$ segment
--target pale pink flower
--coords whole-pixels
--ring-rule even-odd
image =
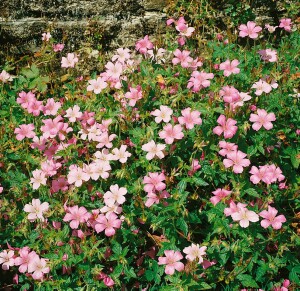
[[[158,204],[162,199],[165,199],[171,196],[170,195],[167,191],[164,190],[158,194],[156,194],[152,192],[148,192],[146,196],[147,197],[147,201],[145,202],[145,206],[149,208],[150,207],[154,204]]]
[[[202,120],[200,117],[201,112],[197,111],[198,110],[193,111],[192,112],[190,107],[187,108],[181,111],[182,116],[179,117],[178,120],[179,123],[186,126],[187,129],[193,129],[194,127],[194,125],[200,125],[202,124]]]
[[[219,147],[222,148],[219,152],[220,155],[225,157],[229,153],[233,151],[235,151],[239,148],[238,147],[236,144],[227,142],[225,141],[220,141],[219,143]]]
[[[240,99],[239,91],[235,88],[232,86],[223,86],[219,92],[220,96],[223,98],[224,102],[231,103],[239,101]]]
[[[119,79],[123,71],[123,66],[120,62],[116,62],[115,64],[111,62],[109,62],[105,65],[106,71],[106,75],[108,78]]]
[[[21,105],[22,108],[27,109],[30,103],[36,100],[35,95],[35,94],[30,91],[27,93],[23,91],[18,94],[19,98],[18,96],[17,101],[16,99],[17,103]]]
[[[101,135],[96,137],[95,139],[98,143],[96,147],[96,148],[100,148],[104,147],[108,148],[112,148],[113,145],[112,142],[117,136],[118,135],[114,134],[109,135],[108,132],[103,132]]]
[[[249,121],[254,122],[252,126],[252,128],[256,131],[258,131],[262,126],[267,130],[269,130],[273,128],[272,120],[273,121],[277,120],[274,113],[268,113],[263,109],[257,109],[257,114],[252,114],[251,113]]]
[[[151,160],[156,156],[160,159],[164,158],[164,155],[163,150],[164,150],[166,146],[163,144],[155,144],[154,140],[151,140],[151,141],[146,144],[145,143],[142,147],[142,150],[148,152],[146,156],[147,161],[148,160]]]
[[[235,125],[237,122],[236,120],[229,118],[226,121],[226,117],[224,115],[220,115],[217,121],[220,125],[221,126],[218,126],[213,129],[213,133],[217,134],[219,136],[223,133],[225,139],[233,137],[237,131],[238,127]]]
[[[65,45],[63,44],[57,43],[59,44],[53,44],[53,46],[52,47],[54,52],[58,52],[63,50]]]
[[[127,150],[126,152],[127,146],[125,145],[121,145],[120,149],[114,148],[112,151],[115,160],[119,160],[122,163],[126,163],[129,156],[130,158],[131,154],[131,152],[130,154]]]
[[[239,208],[238,212],[233,213],[231,216],[234,221],[239,221],[240,226],[244,228],[246,228],[249,226],[249,222],[255,222],[259,221],[259,216],[253,211],[251,211],[246,208]]]
[[[0,264],[2,264],[2,269],[5,270],[9,270],[9,267],[11,267],[15,265],[14,252],[15,251],[9,250],[10,251],[4,250],[0,253]]]
[[[27,109],[28,113],[32,113],[34,117],[35,116],[39,116],[41,111],[43,111],[43,102],[41,101],[36,100],[38,99],[33,99],[28,105]]]
[[[37,189],[41,186],[39,185],[46,185],[47,180],[44,173],[40,170],[37,169],[32,172],[33,176],[30,180],[32,180],[29,182],[33,184],[32,185],[33,189]]]
[[[229,208],[225,208],[224,211],[225,216],[230,216],[235,213],[240,211],[241,208],[245,208],[247,205],[248,204],[240,203],[235,204],[235,202],[231,201],[229,205]]]
[[[278,180],[279,182],[285,179],[285,177],[286,176],[282,175],[282,172],[280,168],[275,166],[274,164],[270,165],[269,164],[268,170],[271,176],[271,182],[276,182]]]
[[[243,167],[248,167],[250,164],[250,160],[244,158],[248,155],[244,153],[238,150],[239,151],[233,151],[227,154],[227,159],[224,159],[223,163],[226,169],[232,166],[233,166],[233,172],[237,174],[238,173],[242,173],[243,171]]]
[[[190,261],[197,261],[197,263],[201,264],[203,261],[203,256],[207,255],[206,254],[206,250],[207,248],[206,246],[200,247],[199,244],[196,244],[192,243],[192,245],[183,249],[183,251],[186,255],[186,259],[187,259]]]
[[[113,213],[120,214],[122,211],[122,207],[117,203],[111,206],[108,206],[106,205],[101,208],[100,209],[101,213],[110,213],[115,212]]]
[[[264,81],[260,79],[259,81],[253,84],[251,88],[256,89],[255,95],[260,96],[263,92],[268,93],[270,93],[272,89],[271,85]]]
[[[13,78],[9,73],[4,70],[2,70],[2,72],[0,74],[0,81],[4,83],[6,83],[13,80]]]
[[[275,50],[270,49],[266,49],[264,50],[259,50],[258,52],[260,55],[262,60],[266,61],[267,62],[276,62],[278,60],[277,55],[277,51]]]
[[[89,85],[90,84],[87,88],[87,91],[92,91],[96,94],[98,94],[109,85],[107,83],[103,78],[99,77],[97,79],[93,79],[88,81]]]
[[[97,160],[93,165],[93,172],[94,178],[92,179],[96,180],[100,177],[103,179],[107,179],[109,176],[109,171],[111,170],[111,166],[110,166],[108,161],[102,160]]]
[[[178,262],[183,258],[182,254],[178,251],[170,250],[166,250],[164,251],[165,257],[159,257],[158,260],[158,265],[166,265],[165,269],[165,273],[168,275],[173,275],[175,271],[176,270],[180,272],[184,270],[184,265],[182,262]]]
[[[158,123],[162,122],[160,121],[169,122],[171,119],[171,115],[173,114],[173,110],[167,106],[162,105],[161,104],[160,109],[161,110],[157,109],[156,110],[151,112],[151,115],[156,116],[155,118],[155,122]]]
[[[67,177],[68,179],[68,183],[71,184],[75,183],[76,188],[77,187],[79,187],[82,185],[83,181],[88,181],[90,178],[90,176],[86,173],[81,168],[76,166],[74,167],[71,166],[70,169],[70,171]]]
[[[61,163],[55,162],[53,159],[47,160],[41,163],[41,169],[47,178],[49,176],[54,176],[57,172],[58,169],[62,166]]]
[[[265,24],[265,28],[268,29],[269,32],[271,33],[275,32],[276,28],[278,28],[278,26],[272,26],[268,24]]]
[[[259,170],[257,167],[253,166],[252,166],[250,171],[248,172],[251,174],[250,181],[254,184],[258,184],[261,180],[267,184],[271,184],[272,180],[272,175],[270,171],[269,172],[269,168],[266,164],[266,166],[259,166]]]
[[[142,99],[143,95],[142,96],[141,86],[138,85],[136,88],[130,87],[129,89],[130,91],[125,93],[125,98],[129,99],[129,103],[128,103],[131,107],[135,106],[137,101],[141,99]]]
[[[117,50],[117,54],[112,57],[112,61],[116,61],[116,60],[121,63],[124,64],[126,60],[129,60],[131,56],[130,54],[130,50],[128,48],[122,49],[124,48],[118,48]]]
[[[51,35],[48,31],[47,33],[43,33],[42,36],[42,40],[48,42],[50,40],[51,36]]]
[[[220,64],[219,69],[224,71],[223,74],[227,77],[231,75],[232,74],[238,74],[240,71],[240,69],[236,67],[240,64],[239,61],[236,59],[235,59],[232,61],[231,62],[228,58],[226,61]]]
[[[48,99],[46,104],[47,105],[43,106],[43,111],[44,115],[56,115],[58,111],[61,107],[61,103],[59,102],[54,102],[56,101],[52,98],[51,98],[49,99]]]
[[[153,48],[153,43],[149,40],[149,36],[147,34],[144,38],[138,41],[137,42],[135,46],[135,49],[141,53],[142,54],[146,54],[148,50]]]
[[[245,101],[248,101],[253,98],[248,94],[248,91],[247,93],[241,92],[239,92],[239,100],[235,101],[235,103],[231,103],[230,105],[231,105],[232,110],[235,110],[236,107],[239,107],[243,106]]]
[[[28,204],[25,205],[23,210],[29,213],[27,217],[30,222],[34,222],[35,220],[39,219],[43,222],[45,220],[43,216],[43,213],[49,210],[49,203],[47,202],[40,203],[42,202],[38,199],[32,199],[32,202]]]
[[[16,137],[16,139],[20,141],[24,139],[25,137],[30,138],[34,138],[36,135],[34,131],[35,128],[33,124],[23,124],[18,127],[20,128],[16,128],[14,131],[15,134],[17,134]]]
[[[28,266],[38,255],[33,251],[30,252],[30,250],[28,247],[24,247],[19,249],[19,257],[16,257],[15,260],[15,265],[20,267],[18,269],[20,273],[24,273],[27,272]]]
[[[87,222],[91,215],[86,209],[85,207],[78,207],[78,205],[76,205],[72,207],[67,207],[66,210],[67,212],[63,219],[64,222],[69,222],[70,220],[70,227],[73,229],[77,229],[80,223],[84,223]]]
[[[46,274],[50,272],[50,268],[48,266],[47,268],[47,263],[46,259],[40,258],[37,255],[30,263],[28,266],[28,271],[29,273],[33,273],[31,277],[35,280],[40,280],[43,278],[44,274]]]
[[[66,115],[63,116],[69,118],[70,123],[71,122],[75,122],[76,120],[81,118],[82,116],[82,112],[80,111],[80,107],[78,105],[74,105],[74,107],[72,108],[68,108],[66,111]]]
[[[290,32],[291,30],[292,23],[290,18],[282,18],[284,19],[280,19],[280,22],[279,27],[282,28],[287,31]]]
[[[110,287],[114,286],[115,282],[114,281],[111,277],[107,276],[103,279],[103,283],[108,287]]]
[[[209,79],[213,79],[214,75],[213,73],[207,73],[203,71],[202,72],[194,71],[193,71],[191,75],[191,77],[188,82],[187,88],[192,88],[192,92],[196,93],[200,91],[200,89],[205,88],[210,86],[210,82]]]
[[[263,219],[264,218],[261,222],[261,226],[264,228],[269,228],[267,227],[272,226],[272,228],[276,230],[281,228],[282,227],[282,223],[286,222],[286,219],[284,215],[280,215],[276,217],[276,216],[278,212],[276,209],[270,206],[268,206],[268,210],[267,211],[265,210],[259,213],[259,217],[260,215]]]
[[[191,27],[190,27],[185,23],[181,22],[177,22],[177,25],[175,27],[177,31],[179,31],[181,36],[190,37],[195,30],[195,28]]]
[[[78,57],[75,56],[77,55],[73,53],[69,53],[68,52],[67,57],[62,57],[61,63],[61,67],[63,68],[67,68],[71,67],[74,68],[76,63],[78,62]]]
[[[189,55],[190,53],[190,51],[185,50],[181,51],[178,49],[176,49],[173,53],[175,56],[176,57],[172,59],[172,63],[175,65],[177,65],[179,63],[184,68],[188,68],[190,64],[193,60]]]
[[[119,205],[123,204],[126,200],[124,196],[125,195],[127,194],[127,189],[124,187],[120,187],[116,184],[110,186],[110,191],[107,191],[103,196],[105,204],[110,207],[116,203],[120,204]]]
[[[159,134],[160,138],[165,139],[165,143],[167,144],[171,144],[173,143],[175,139],[179,140],[183,138],[184,136],[183,132],[182,134],[182,129],[181,125],[177,124],[178,125],[173,126],[169,123],[163,127],[163,130],[159,132]]]
[[[244,37],[248,36],[252,39],[256,39],[258,37],[258,33],[263,29],[259,26],[256,26],[256,23],[252,21],[248,21],[246,25],[244,24],[240,25],[239,28],[240,31],[239,34],[240,37]]]
[[[214,196],[210,198],[211,203],[215,206],[217,204],[226,197],[230,195],[233,192],[222,188],[223,189],[219,188],[212,192],[214,194]]]
[[[161,181],[165,181],[165,177],[164,173],[155,173],[149,172],[147,177],[146,175],[143,180],[143,184],[145,184],[144,189],[144,191],[148,192],[148,193],[156,191],[161,191],[165,189],[166,188],[166,184],[163,182]]]
[[[119,229],[121,226],[122,221],[121,221],[115,213],[111,212],[109,212],[104,215],[102,214],[97,217],[95,221],[96,221],[94,228],[97,233],[104,231],[105,231],[105,235],[109,237],[114,235],[116,231],[115,229]]]

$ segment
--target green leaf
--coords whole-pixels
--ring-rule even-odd
[[[200,178],[195,177],[194,176],[193,181],[197,186],[208,186],[209,184],[202,179]]]
[[[295,266],[291,271],[289,275],[289,278],[290,280],[298,285],[300,285],[300,277],[299,279],[300,273],[300,266]]]
[[[187,186],[187,182],[184,180],[182,180],[178,183],[177,188],[180,193],[183,193]]]
[[[176,221],[176,225],[179,229],[183,231],[186,236],[188,232],[188,226],[184,218],[180,217],[182,218],[180,218]]]
[[[256,282],[251,275],[243,274],[239,274],[237,277],[237,278],[241,283],[243,287],[259,288],[258,284]]]
[[[250,188],[246,190],[245,189],[245,193],[246,193],[251,196],[259,198],[260,196],[254,188]]]

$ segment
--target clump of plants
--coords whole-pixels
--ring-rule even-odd
[[[13,286],[19,290],[103,290],[254,290],[291,290],[300,286],[299,245],[299,169],[299,68],[296,61],[300,46],[296,24],[289,18],[282,18],[279,23],[262,27],[251,20],[239,25],[234,39],[229,41],[225,35],[217,34],[207,44],[203,54],[194,49],[194,28],[182,17],[168,19],[169,30],[163,43],[159,47],[147,36],[137,41],[134,49],[120,47],[100,71],[87,73],[85,67],[87,55],[82,52],[65,52],[63,44],[55,43],[49,31],[42,34],[43,48],[23,66],[8,62],[0,71],[1,129],[0,263],[2,270],[0,284]],[[245,39],[243,46],[237,43],[237,39]],[[95,53],[93,57],[102,64],[100,57]],[[282,38],[275,40],[274,31]]]

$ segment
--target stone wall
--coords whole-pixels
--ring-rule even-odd
[[[69,50],[73,50],[85,42],[90,44],[95,47],[100,45],[106,49],[113,49],[117,47],[133,45],[137,39],[147,34],[156,34],[163,31],[166,16],[163,11],[167,0],[2,0],[0,3],[0,51],[10,53],[22,53],[36,50],[41,44],[41,34],[46,31],[50,31],[53,36],[59,42],[64,42]]]

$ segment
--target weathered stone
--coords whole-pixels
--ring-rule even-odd
[[[41,34],[46,31],[50,31],[57,42],[64,42],[69,50],[77,48],[83,43],[89,42],[91,46],[96,45],[100,45],[106,49],[112,49],[121,46],[130,46],[134,44],[137,39],[147,34],[152,34],[163,29],[165,20],[165,15],[162,11],[166,1],[162,0],[70,0],[2,0],[0,4],[0,49],[16,53],[20,53],[37,50],[42,43]]]

